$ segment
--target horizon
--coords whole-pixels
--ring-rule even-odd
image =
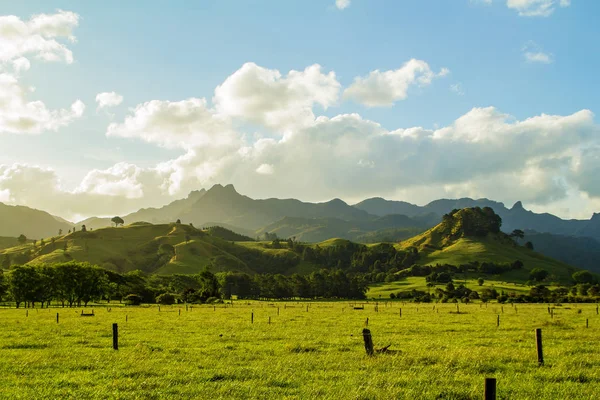
[[[4,4],[0,23],[0,113],[0,202],[40,209],[70,221],[102,215],[125,215],[142,208],[161,207],[194,191],[228,181],[250,198],[295,198],[305,202],[325,202],[338,197],[350,205],[374,196],[423,206],[437,199],[484,198],[510,205],[522,200],[532,212],[549,212],[564,219],[587,219],[600,209],[600,128],[593,115],[600,108],[599,52],[593,52],[600,29],[593,16],[600,14],[600,3],[559,0],[483,0],[406,2],[350,0],[237,2],[212,0],[196,4],[144,4],[143,14],[138,3],[109,1],[102,5],[67,0],[37,1]]]

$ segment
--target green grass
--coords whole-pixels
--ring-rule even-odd
[[[449,241],[439,235],[435,227],[428,231],[411,239],[401,242],[397,247],[402,250],[413,246],[418,248],[420,253],[419,264],[424,265],[449,264],[457,266],[471,261],[505,263],[511,263],[518,259],[523,262],[525,267],[521,270],[513,271],[504,275],[503,278],[519,282],[528,280],[528,272],[535,268],[542,268],[547,270],[559,281],[569,280],[572,274],[579,269],[553,259],[515,244],[510,240],[505,240],[492,234],[482,238],[462,237],[453,241]]]
[[[304,303],[247,303],[239,301],[232,307],[195,306],[187,313],[183,307],[122,308],[113,305],[112,312],[97,307],[94,317],[80,318],[80,309],[28,310],[0,309],[0,399],[173,399],[186,398],[209,399],[313,399],[478,399],[483,397],[484,377],[494,377],[498,380],[498,399],[594,399],[600,391],[600,353],[596,352],[600,319],[593,305],[568,305],[555,307],[553,320],[547,313],[547,304],[504,306],[503,313],[499,304],[460,304],[461,314],[456,314],[453,304],[424,304],[380,303],[377,313],[372,302],[360,311],[353,310],[348,302],[310,303],[308,313]],[[365,355],[361,333],[367,317],[376,348],[389,344],[400,353],[370,357]],[[545,366],[538,366],[533,332],[535,328],[543,328]],[[111,350],[111,323],[119,323],[120,350]],[[60,312],[60,324],[55,323],[56,312]],[[255,324],[249,323],[252,310]],[[502,323],[495,327],[498,314]],[[591,327],[584,327],[587,318]]]
[[[425,277],[408,277],[395,282],[374,284],[370,286],[366,298],[375,299],[389,300],[389,294],[401,291],[407,291],[416,290],[428,292],[434,292],[436,287],[444,289],[445,285],[438,285],[434,287],[428,287]],[[454,285],[464,284],[468,288],[479,292],[484,289],[496,289],[500,294],[502,290],[508,293],[513,292],[520,294],[525,294],[529,292],[530,287],[526,285],[516,283],[492,280],[484,280],[484,284],[480,286],[477,282],[477,278],[467,276],[467,279],[463,279],[462,274],[454,278]]]

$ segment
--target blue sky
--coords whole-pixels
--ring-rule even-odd
[[[527,207],[564,216],[586,217],[599,208],[596,186],[598,127],[593,116],[599,110],[600,28],[593,16],[600,15],[600,2],[575,0],[461,0],[379,1],[353,0],[342,10],[334,0],[294,1],[216,1],[164,2],[0,1],[0,15],[14,16],[26,23],[36,14],[56,15],[60,9],[77,15],[77,22],[68,26],[76,42],[49,33],[72,52],[74,62],[44,61],[34,52],[15,55],[29,59],[32,67],[17,74],[5,59],[0,71],[17,77],[20,88],[36,87],[26,95],[26,102],[42,101],[48,110],[68,109],[77,99],[85,103],[85,111],[57,129],[41,126],[34,132],[4,128],[0,120],[0,200],[59,211],[60,207],[36,202],[32,185],[40,172],[68,209],[61,209],[65,217],[112,214],[185,197],[190,190],[232,181],[240,192],[256,197],[294,197],[317,202],[338,196],[350,202],[374,195],[422,203],[441,197],[488,197],[509,203],[522,199]],[[391,103],[374,105],[348,89],[358,76],[366,79],[372,71],[397,71],[412,59],[421,61],[430,75],[425,81],[412,80]],[[155,100],[164,106],[190,99],[207,99],[205,108],[228,120],[214,132],[205,131],[202,117],[188,126],[185,121],[141,121],[136,106]],[[262,100],[255,95],[252,109],[238,110],[245,88],[252,87],[250,72],[226,93],[232,105],[224,112],[226,100],[214,102],[215,89],[249,62],[263,71],[278,71],[277,88]],[[317,63],[323,76],[335,73],[326,100],[323,93],[304,88],[300,99],[289,97],[279,100],[272,97],[290,90],[283,81],[290,70],[301,71]],[[298,125],[269,121],[255,113],[283,112],[289,120],[297,117],[295,108],[276,110],[286,100],[312,116]],[[391,131],[420,127],[419,144],[399,140],[384,146],[378,138]],[[117,106],[97,110],[96,94],[114,91],[124,98]],[[525,129],[540,149],[521,153],[510,146]],[[463,117],[487,133],[485,140],[466,135],[454,122]],[[543,121],[534,127],[517,123],[545,114],[562,118],[558,132]],[[481,166],[491,157],[468,158],[487,142],[485,152],[496,147],[505,157]],[[445,135],[448,147],[433,139],[436,130],[454,126],[453,133]],[[381,85],[370,86],[371,80],[359,89],[383,97]],[[358,114],[360,119],[332,122],[340,115]],[[126,118],[136,116],[141,126],[125,126]],[[169,137],[171,131],[185,131],[185,137]],[[90,203],[86,208],[76,206],[82,196]],[[495,126],[496,115],[503,115],[504,126]],[[329,118],[328,124],[314,124],[320,116]],[[219,148],[200,144],[217,139]],[[465,139],[465,155],[455,149]],[[303,170],[305,177],[281,172]],[[442,155],[455,151],[457,162]],[[178,105],[198,111],[204,106]],[[115,134],[106,135],[112,122]],[[413,160],[435,158],[422,164]],[[488,110],[482,117],[473,110]],[[534,15],[543,7],[547,15]],[[510,169],[500,163],[519,164]],[[264,152],[256,143],[267,143]],[[590,115],[576,114],[589,109]]]

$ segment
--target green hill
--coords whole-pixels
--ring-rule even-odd
[[[0,260],[7,255],[13,264],[34,263],[55,263],[73,260],[89,262],[107,269],[119,272],[126,272],[138,269],[148,273],[167,274],[179,273],[186,274],[198,273],[209,265],[212,272],[235,271],[250,273],[261,272],[294,273],[298,269],[313,270],[319,267],[303,264],[297,254],[287,249],[268,249],[267,245],[253,242],[239,243],[232,241],[245,238],[225,229],[201,230],[185,224],[161,224],[136,223],[122,227],[109,227],[86,232],[80,231],[47,239],[41,245],[39,241],[35,247],[32,243],[15,246],[16,239],[12,238],[11,247],[0,250]],[[226,233],[226,239],[220,238]]]
[[[527,280],[529,271],[535,268],[542,268],[548,271],[556,280],[563,281],[569,280],[572,273],[579,269],[572,266],[545,256],[518,244],[506,234],[500,231],[501,219],[488,207],[482,208],[477,207],[457,210],[445,215],[441,223],[421,234],[400,243],[397,247],[402,250],[416,248],[419,253],[419,264],[424,265],[447,264],[458,266],[474,262],[488,262],[509,264],[518,260],[523,263],[523,269],[514,270],[502,275],[504,279],[511,279],[515,281],[522,281]]]

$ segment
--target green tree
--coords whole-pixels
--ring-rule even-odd
[[[1,265],[3,269],[9,269],[11,265],[10,255],[9,254],[5,254],[3,258],[2,263]]]
[[[156,297],[156,303],[166,305],[170,305],[175,304],[176,300],[174,295],[170,293],[164,293]]]
[[[58,235],[61,236],[62,236],[63,230],[61,229],[58,230]]]
[[[595,279],[593,275],[588,271],[578,271],[573,274],[572,277],[575,282],[579,284],[590,284],[594,283]]]
[[[81,228],[82,233],[83,232],[86,232],[87,230],[86,226],[84,223]]]
[[[482,286],[484,283],[484,279],[482,278],[478,278],[477,282],[479,286]]]
[[[549,274],[545,269],[539,268],[533,268],[535,269],[531,270],[529,275],[530,279],[537,282],[540,282],[547,278]]]
[[[27,238],[24,234],[20,234],[18,238],[19,239],[17,239],[20,244],[25,244],[27,242]]]
[[[36,294],[39,282],[39,276],[36,269],[31,266],[17,266],[9,273],[8,285],[9,293],[15,303],[18,309],[23,302],[30,303],[35,302]]]
[[[115,227],[117,227],[124,224],[124,221],[121,217],[117,216],[116,216],[111,219],[111,222],[115,224]]]
[[[534,250],[534,247],[532,242],[528,241],[529,242],[526,242],[524,246],[528,249],[530,250]]]
[[[516,229],[512,231],[512,233],[508,236],[515,238],[523,239],[525,234],[524,235],[524,231],[519,229]]]

